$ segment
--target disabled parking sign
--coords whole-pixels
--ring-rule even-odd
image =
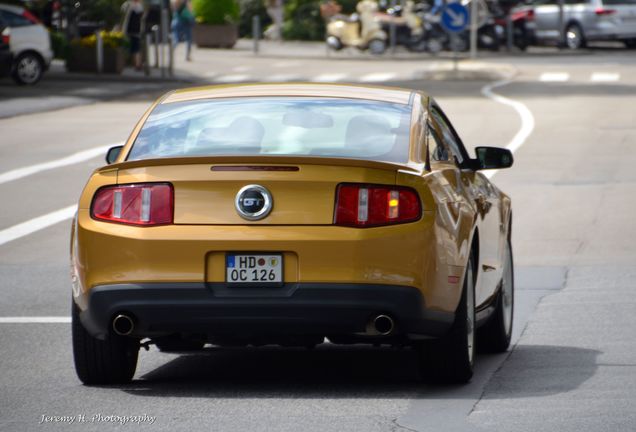
[[[442,9],[441,22],[442,26],[446,31],[455,33],[463,31],[469,25],[469,13],[466,7],[457,2],[447,3],[443,10]]]

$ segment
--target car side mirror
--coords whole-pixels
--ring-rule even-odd
[[[513,156],[510,150],[496,147],[476,147],[475,150],[477,156],[476,163],[476,170],[489,169],[499,169],[512,167],[513,161]]]
[[[105,158],[107,163],[110,164],[114,163],[117,159],[120,154],[122,149],[123,149],[123,145],[119,145],[121,146],[115,146],[110,148],[107,153]]]

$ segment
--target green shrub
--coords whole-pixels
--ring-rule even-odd
[[[59,59],[65,60],[68,56],[69,44],[65,34],[63,32],[55,31],[50,31],[51,48],[52,48],[54,54],[54,58]]]
[[[240,10],[239,33],[240,37],[252,37],[252,20],[253,16],[260,16],[260,21],[261,33],[273,22],[267,13],[263,0],[239,0]]]
[[[356,12],[356,6],[359,0],[338,0],[338,3],[342,6],[342,10],[341,13],[346,14],[351,14],[355,12]]]
[[[325,23],[320,14],[320,0],[287,0],[285,3],[285,21],[283,27],[283,38],[293,40],[323,40],[325,37]],[[342,7],[342,14],[350,14],[354,12],[358,0],[337,0]]]
[[[103,23],[106,28],[110,28],[121,22],[121,7],[125,0],[88,0],[84,1],[78,2],[79,8],[78,12],[82,20],[86,21],[99,22]]]
[[[240,13],[239,5],[236,0],[193,0],[193,7],[195,16],[197,22],[207,24],[222,24],[235,23],[239,21]]]
[[[315,0],[290,0],[285,2],[285,20],[283,26],[283,36],[285,39],[298,40],[320,40],[324,39],[325,31],[325,24],[323,19],[320,14],[320,2]]]

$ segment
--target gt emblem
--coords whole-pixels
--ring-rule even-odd
[[[235,207],[239,215],[246,220],[259,220],[265,218],[270,212],[273,206],[273,200],[269,191],[265,188],[259,185],[247,185],[240,189],[235,198]]]

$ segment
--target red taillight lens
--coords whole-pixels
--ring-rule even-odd
[[[337,189],[336,206],[334,221],[336,225],[359,227],[369,227],[417,221],[421,216],[421,205],[417,192],[411,188],[394,186],[356,184],[340,184]]]
[[[0,35],[1,36],[2,44],[7,45],[11,44],[10,43],[10,30],[8,27],[4,29]]]
[[[612,14],[616,13],[616,10],[611,9],[607,9],[600,7],[595,9],[595,14],[598,16],[612,15]]]
[[[532,9],[527,11],[525,19],[528,21],[534,21],[535,17],[535,11]]]
[[[91,214],[94,219],[133,225],[149,226],[173,223],[173,188],[171,184],[163,183],[143,183],[126,185],[110,186],[99,189],[94,196],[91,207]]]

